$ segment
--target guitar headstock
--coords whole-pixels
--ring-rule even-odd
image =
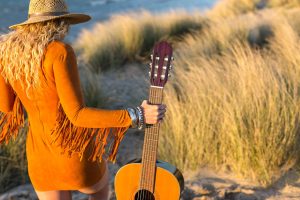
[[[172,65],[171,64],[173,60],[173,50],[170,44],[166,42],[163,41],[158,43],[154,46],[153,53],[151,56],[150,70],[149,74],[150,78],[150,82],[152,86],[163,87],[164,87],[170,75],[170,70],[172,69]]]

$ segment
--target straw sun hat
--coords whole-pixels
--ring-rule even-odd
[[[66,18],[68,19],[70,24],[76,24],[85,22],[90,20],[92,18],[88,15],[77,13],[69,13],[66,3],[62,0],[30,0],[28,16],[28,20],[22,23],[10,26],[9,28],[14,29],[19,26],[41,22],[62,18]]]

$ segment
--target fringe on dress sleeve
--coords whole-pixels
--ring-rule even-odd
[[[0,113],[0,144],[4,143],[7,144],[13,137],[14,141],[18,135],[19,131],[19,129],[24,127],[25,126],[24,119],[24,111],[23,106],[18,96],[16,96],[15,99],[13,109],[11,112],[5,113]]]
[[[53,138],[52,144],[57,143],[63,149],[62,153],[68,153],[69,157],[74,153],[79,153],[80,159],[81,161],[87,146],[90,145],[92,146],[92,152],[88,156],[88,160],[94,161],[101,160],[105,155],[110,162],[115,162],[118,149],[120,143],[129,127],[109,128],[92,128],[80,127],[73,125],[66,115],[60,103],[58,105],[58,113],[55,126],[51,131],[51,135]]]

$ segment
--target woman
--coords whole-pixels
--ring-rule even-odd
[[[126,131],[130,127],[142,127],[146,124],[154,124],[163,119],[166,110],[164,105],[149,105],[145,100],[140,107],[121,110],[105,110],[86,107],[83,101],[75,54],[72,47],[62,42],[68,31],[70,25],[84,22],[90,19],[89,15],[79,14],[69,14],[64,0],[30,0],[28,20],[22,23],[9,27],[15,30],[0,38],[0,111],[4,114],[0,115],[0,143],[7,142],[18,133],[19,128],[23,126],[24,122],[23,105],[28,115],[29,129],[26,142],[26,151],[28,162],[28,170],[31,181],[40,200],[71,199],[70,190],[77,190],[90,195],[90,199],[108,199],[108,191],[109,185],[107,164],[102,156],[107,155],[109,160],[114,161],[116,156],[118,146]]]

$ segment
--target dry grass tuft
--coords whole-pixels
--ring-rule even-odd
[[[27,126],[26,125],[24,129],[20,130],[19,135],[16,139],[15,141],[11,142],[6,146],[0,146],[0,194],[11,188],[27,182],[28,180],[27,167],[26,150],[25,152],[26,147],[25,147],[27,131]]]
[[[278,7],[291,8],[298,7],[300,6],[300,2],[297,0],[269,0],[268,3],[268,7]]]
[[[122,14],[113,16],[109,21],[103,23],[99,23],[94,26],[92,30],[84,30],[75,43],[77,50],[81,52],[83,60],[91,65],[95,70],[99,71],[121,66],[127,62],[139,60],[150,52],[154,44],[158,41],[164,38],[172,38],[181,36],[193,30],[198,30],[202,27],[203,21],[200,14],[190,15],[182,11],[176,11],[165,14],[157,15],[152,15],[144,10],[143,12],[137,13]]]
[[[299,139],[300,87],[300,62],[299,39],[298,35],[283,15],[278,12],[269,11],[259,15],[250,14],[232,19],[225,20],[211,25],[211,28],[196,36],[186,38],[176,51],[176,62],[175,79],[167,89],[166,102],[168,106],[168,114],[161,139],[160,154],[163,158],[173,163],[185,170],[208,166],[218,169],[229,169],[239,174],[258,181],[264,185],[269,185],[287,170],[298,162],[300,153]],[[267,23],[272,29],[272,36],[263,48],[251,48],[248,40],[249,30]]]
[[[102,93],[101,86],[101,75],[95,72],[92,68],[93,67],[87,67],[86,63],[83,67],[83,64],[80,64],[78,68],[79,68],[79,71],[82,89],[83,94],[86,105],[90,107],[99,107],[103,105],[105,101],[105,98]]]
[[[197,15],[191,16],[184,13],[174,13],[157,16],[153,16],[146,12],[139,14],[118,15],[112,18],[109,22],[97,24],[92,31],[84,31],[76,43],[77,49],[81,50],[83,60],[95,69],[111,69],[117,66],[122,66],[126,62],[135,62],[150,51],[154,43],[160,39],[181,36],[181,40],[175,40],[176,58],[175,79],[167,88],[167,94],[165,100],[168,105],[168,114],[161,139],[160,156],[184,170],[196,169],[204,166],[208,166],[218,169],[228,169],[265,185],[269,185],[299,161],[299,104],[299,59],[300,53],[297,48],[299,44],[299,20],[295,20],[299,14],[299,8],[282,7],[279,1],[226,0],[221,2],[205,16]],[[274,9],[259,10],[268,7],[278,7]],[[297,5],[289,1],[289,5]]]
[[[255,11],[260,0],[220,0],[222,1],[218,1],[214,8],[210,11],[209,10],[208,15],[210,19],[221,18],[225,18],[234,17],[239,15],[249,13],[247,12]]]

